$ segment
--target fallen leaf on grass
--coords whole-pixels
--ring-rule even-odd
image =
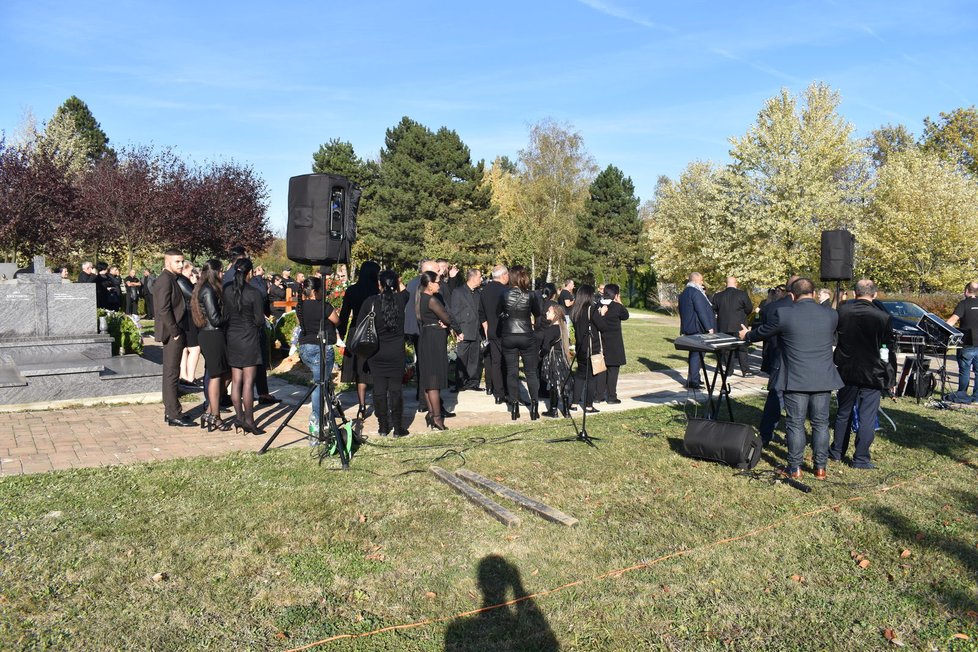
[[[431,591],[427,591],[426,593],[425,591],[425,596],[430,599],[434,599],[436,597],[436,593]]]
[[[970,638],[967,634],[961,633],[957,633],[952,636],[952,638],[955,638],[963,640],[970,640]]]
[[[155,582],[160,582],[165,581],[169,579],[168,573],[164,572],[160,572],[153,575],[152,580]]]
[[[904,643],[900,641],[897,634],[891,628],[887,628],[883,630],[883,634],[887,641],[888,641],[893,645],[899,647],[904,647]]]
[[[693,463],[690,465],[694,468],[699,468],[700,465],[697,463]]]
[[[367,520],[367,516],[364,514],[358,514],[358,519],[360,523],[365,523]]]
[[[797,574],[793,574],[790,579],[795,582],[800,583],[805,583],[805,578],[802,576]]]
[[[969,610],[965,614],[974,619],[978,619],[978,612],[977,612],[973,610]],[[0,596],[0,602],[2,602],[2,596]]]
[[[535,569],[531,572],[531,576],[537,576],[539,572],[538,569]]]
[[[281,631],[275,634],[275,638],[280,640],[284,640],[288,637],[286,633]]]
[[[901,559],[902,558],[906,558],[910,557],[912,553],[909,549],[904,549],[900,554]]]
[[[868,568],[871,564],[870,560],[866,559],[862,559],[858,564],[858,566],[864,569]]]
[[[378,551],[367,555],[365,557],[366,560],[382,562],[386,559],[385,555],[381,552]]]

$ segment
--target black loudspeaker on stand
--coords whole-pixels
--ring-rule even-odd
[[[343,176],[323,174],[309,174],[292,177],[289,181],[287,238],[287,257],[294,262],[312,265],[331,265],[349,262],[351,248],[356,239],[357,232],[356,219],[361,193],[360,187]]]
[[[822,231],[821,238],[821,258],[820,277],[822,281],[850,281],[853,277],[855,239],[852,233],[846,230]]]

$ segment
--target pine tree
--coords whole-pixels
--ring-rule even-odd
[[[573,272],[575,276],[581,277],[589,275],[600,281],[621,280],[642,261],[640,243],[642,224],[638,216],[639,199],[635,195],[634,183],[612,164],[597,175],[589,190],[590,194],[583,211],[578,216],[578,233],[577,256]]]

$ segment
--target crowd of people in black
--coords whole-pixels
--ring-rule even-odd
[[[620,323],[629,317],[616,284],[599,287],[567,281],[560,292],[549,282],[535,291],[525,267],[496,265],[487,279],[479,268],[461,271],[444,260],[421,260],[417,275],[405,285],[395,270],[383,270],[372,260],[360,265],[355,283],[347,287],[339,311],[322,298],[326,289],[321,275],[291,277],[290,269],[269,278],[238,248],[227,265],[211,259],[197,269],[176,250],[167,250],[159,277],[145,270],[142,278],[121,281],[114,292],[130,292],[143,297],[156,322],[155,336],[163,344],[165,421],[172,426],[197,425],[183,414],[178,398],[181,384],[203,386],[207,406],[200,427],[261,433],[254,419],[254,404],[275,402],[267,387],[268,348],[265,321],[283,309],[272,304],[285,299],[285,289],[293,289],[298,326],[297,347],[300,359],[311,371],[316,384],[311,405],[319,406],[320,369],[331,378],[337,343],[350,336],[367,314],[373,315],[379,347],[368,359],[358,356],[349,346],[343,349],[340,381],[356,386],[358,419],[366,417],[372,406],[380,435],[406,436],[411,419],[405,414],[404,385],[413,363],[419,408],[429,429],[447,430],[445,419],[456,415],[443,406],[442,391],[486,391],[517,420],[524,405],[531,420],[566,415],[573,409],[596,413],[595,402],[617,403],[618,373],[626,358]],[[113,310],[110,270],[108,282],[99,278],[101,263],[94,274],[84,267],[80,281],[105,285],[106,307]],[[236,413],[232,419],[220,418],[221,403],[228,401]],[[311,410],[309,433],[318,433],[318,413]],[[205,378],[193,378],[201,354],[204,358]],[[450,340],[454,341],[454,373],[450,373]],[[523,393],[520,369],[527,385]]]

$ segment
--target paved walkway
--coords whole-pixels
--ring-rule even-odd
[[[0,476],[198,456],[217,456],[232,451],[257,451],[304,393],[305,388],[287,384],[273,377],[269,381],[273,392],[284,403],[256,408],[256,421],[269,432],[265,437],[237,434],[233,431],[209,433],[198,428],[169,427],[164,422],[161,404],[142,404],[88,407],[14,413],[0,413]],[[687,392],[682,385],[683,371],[669,370],[621,376],[619,383],[620,405],[597,404],[601,412],[616,412],[691,398],[705,400],[704,392]],[[459,415],[447,421],[451,429],[478,425],[512,423],[509,413],[483,392],[464,392],[458,395],[445,391],[443,395],[446,407]],[[310,410],[308,404],[301,408],[272,446],[305,446],[304,433]],[[413,438],[427,432],[412,393],[408,389],[405,400]],[[766,378],[731,378],[734,395],[762,391]],[[340,397],[348,417],[355,412],[355,394],[348,392]],[[369,436],[377,430],[376,419],[369,414],[363,430]],[[198,417],[203,409],[199,403],[185,403],[185,408],[192,417]],[[521,423],[530,424],[527,410],[523,408]],[[545,424],[551,420],[544,418],[536,423]]]

